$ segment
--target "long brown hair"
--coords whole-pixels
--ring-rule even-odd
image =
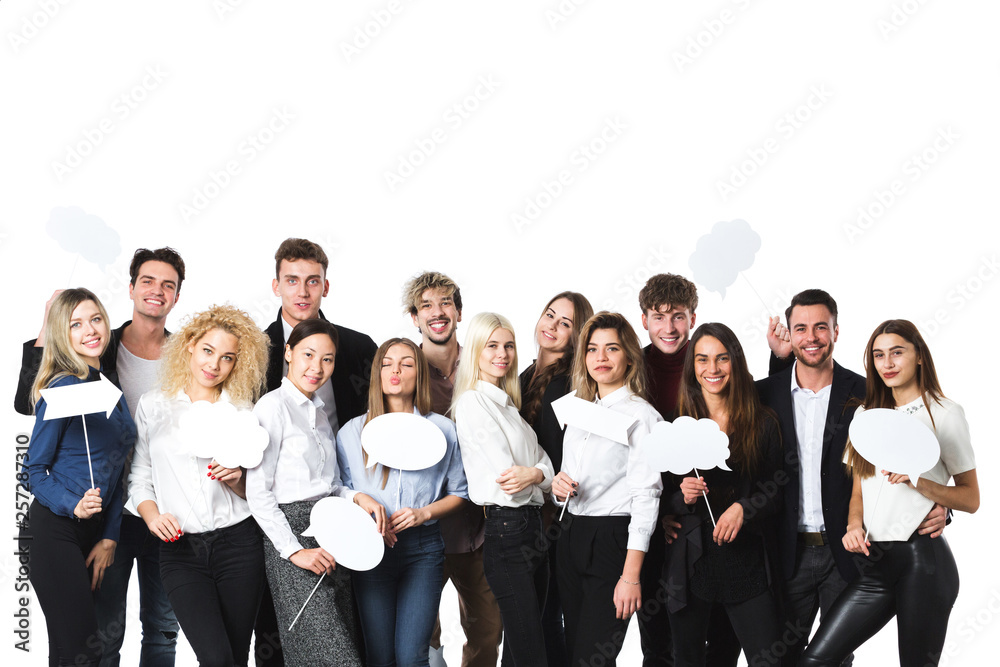
[[[865,409],[882,408],[894,409],[897,405],[891,388],[887,386],[875,368],[873,350],[876,339],[882,334],[895,334],[914,346],[917,359],[916,379],[925,408],[931,420],[932,426],[936,428],[930,409],[930,399],[940,404],[944,397],[929,348],[917,328],[912,322],[902,319],[894,319],[882,322],[871,335],[864,354],[864,365],[866,372],[866,393],[863,403]],[[871,477],[876,473],[875,466],[860,455],[853,447],[849,439],[845,449],[845,457],[848,466],[852,467],[855,475],[863,479]]]
[[[579,398],[589,401],[593,400],[597,394],[597,383],[589,374],[586,363],[586,349],[595,331],[603,329],[614,330],[617,334],[629,365],[624,380],[632,393],[641,398],[646,399],[644,359],[640,342],[634,330],[622,314],[606,311],[601,311],[589,318],[580,332],[573,368],[573,388]]]
[[[382,388],[381,373],[382,363],[389,349],[394,345],[401,344],[409,347],[413,354],[416,366],[416,382],[413,400],[415,407],[422,416],[431,412],[431,396],[428,364],[422,351],[418,345],[409,339],[396,337],[388,340],[381,344],[377,350],[371,368],[368,398],[368,410],[364,426],[374,419],[389,412],[388,403]],[[382,489],[386,486],[391,469],[382,463],[383,472]],[[367,452],[362,448],[362,454],[365,465],[367,466],[368,458]]]
[[[531,380],[523,390],[521,415],[528,423],[533,425],[539,413],[545,391],[554,377],[561,375],[569,376],[572,372],[575,350],[580,332],[587,321],[593,314],[593,307],[583,294],[570,291],[563,291],[551,298],[546,304],[540,316],[543,317],[553,303],[560,299],[567,299],[573,306],[572,328],[569,344],[562,357],[552,364],[540,370],[536,369],[536,363],[532,363],[527,370],[531,375]]]
[[[724,396],[728,406],[728,422],[726,431],[730,441],[730,459],[733,470],[755,473],[761,457],[761,438],[764,420],[770,418],[770,413],[761,403],[746,361],[742,347],[733,331],[722,323],[706,323],[696,329],[686,350],[677,408],[678,415],[690,416],[698,419],[711,417],[695,372],[694,363],[695,349],[699,340],[705,337],[714,337],[723,345],[730,357],[731,372]]]

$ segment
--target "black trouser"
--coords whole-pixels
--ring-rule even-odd
[[[85,562],[94,545],[101,539],[103,521],[99,518],[80,520],[56,515],[35,499],[29,508],[29,527],[20,531],[20,554],[27,552],[30,581],[36,593],[45,618],[49,642],[49,665],[97,666],[101,653],[101,642],[98,634],[94,598],[90,588],[91,576]]]
[[[252,630],[264,584],[264,569],[262,541],[257,525],[251,517],[236,525],[200,534],[187,533],[176,542],[166,543],[161,547],[161,576],[165,590],[178,620],[202,667],[215,666],[247,665]]]
[[[780,634],[777,605],[771,592],[767,591],[744,602],[723,605],[750,665],[769,664],[775,645],[780,643]],[[713,603],[702,600],[689,592],[686,606],[669,615],[674,649],[674,664],[678,667],[700,667],[706,664],[705,645],[713,607]]]
[[[916,534],[906,542],[876,542],[872,544],[866,569],[860,578],[851,583],[835,603],[800,661],[800,665],[839,665],[852,652],[880,630],[893,616],[897,617],[900,667],[937,665],[944,645],[949,616],[959,590],[959,575],[951,551],[943,537],[933,538]]]
[[[567,648],[571,656],[571,665],[614,665],[624,642],[628,621],[615,618],[614,592],[621,576],[627,553],[629,516],[592,517],[570,515],[557,546],[559,587],[563,605],[566,629]]]

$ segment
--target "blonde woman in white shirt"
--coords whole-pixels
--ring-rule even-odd
[[[181,418],[196,401],[227,402],[242,410],[249,410],[263,387],[267,361],[268,340],[247,314],[231,306],[215,306],[197,315],[169,339],[163,351],[161,388],[142,395],[136,412],[137,440],[129,481],[129,494],[152,534],[163,540],[160,560],[163,585],[178,620],[201,665],[246,665],[257,606],[263,589],[263,557],[260,534],[246,500],[246,482],[242,469],[227,469],[212,460],[192,456],[186,444],[188,437],[180,426]],[[202,484],[202,476],[207,474],[215,483]],[[180,521],[191,511],[182,534]]]
[[[323,319],[308,319],[297,324],[289,336],[283,353],[289,369],[279,388],[260,398],[253,412],[270,437],[260,465],[247,471],[247,495],[252,513],[265,534],[264,551],[267,580],[271,588],[285,660],[289,665],[308,664],[321,654],[333,664],[360,667],[360,634],[354,619],[354,599],[349,571],[337,567],[334,557],[319,546],[315,538],[301,535],[309,527],[311,510],[316,501],[332,495],[352,500],[373,514],[381,533],[387,529],[384,509],[368,495],[342,487],[332,428],[318,392],[333,374],[338,341],[337,328]],[[317,576],[325,574],[323,581],[291,633],[288,628],[315,585]]]
[[[544,493],[550,489],[553,475],[550,459],[538,443],[533,429],[519,416],[520,390],[513,328],[507,319],[494,313],[480,313],[470,322],[456,378],[452,413],[455,418],[470,500],[483,507],[486,520],[484,550],[484,572],[499,606],[504,627],[503,667],[527,667],[547,664],[540,614],[547,586],[547,549],[537,544],[542,538],[541,509]]]
[[[569,502],[557,548],[557,569],[566,625],[567,647],[571,655],[570,664],[591,664],[595,654],[601,655],[603,664],[613,665],[623,643],[629,619],[641,606],[640,572],[657,517],[663,487],[659,473],[648,467],[639,452],[639,442],[661,418],[656,409],[644,399],[644,372],[642,349],[634,330],[622,315],[605,311],[592,316],[582,327],[574,360],[573,385],[577,397],[634,420],[624,444],[568,424],[564,435],[562,469],[553,480],[552,493],[559,504]]]
[[[888,320],[877,327],[865,348],[866,396],[854,419],[866,409],[889,408],[907,412],[933,430],[940,444],[940,458],[935,466],[915,480],[895,471],[878,471],[847,442],[846,461],[853,470],[854,484],[844,542],[845,549],[858,555],[863,575],[848,585],[827,614],[799,665],[837,665],[896,616],[901,666],[937,665],[945,642],[949,616],[960,586],[957,566],[945,538],[918,534],[919,525],[935,502],[951,509],[974,513],[979,508],[980,496],[974,455],[964,409],[943,395],[930,352],[918,329],[908,320]],[[888,477],[881,496],[866,539],[865,506],[873,507],[883,477]]]

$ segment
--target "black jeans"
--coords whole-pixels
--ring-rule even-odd
[[[545,644],[541,621],[541,610],[544,604],[548,578],[547,547],[542,531],[539,506],[508,508],[496,506],[485,506],[486,517],[484,545],[484,573],[499,606],[504,628],[502,667],[545,667],[547,661]]]
[[[264,566],[261,534],[254,520],[250,517],[236,525],[200,534],[187,533],[176,542],[162,544],[160,557],[162,582],[177,618],[202,667],[217,666],[247,665],[251,635],[264,583]]]
[[[21,530],[19,538],[20,555],[27,555],[30,582],[36,593],[45,618],[49,642],[49,665],[97,666],[101,653],[101,643],[97,629],[94,597],[90,589],[91,575],[84,562],[94,545],[99,541],[103,527],[101,518],[82,520],[56,515],[35,499],[29,508],[29,526]]]
[[[750,665],[777,664],[774,649],[781,643],[778,608],[773,594],[768,590],[761,594],[741,603],[723,605]],[[699,667],[706,664],[705,646],[713,605],[689,593],[687,605],[678,611],[669,615],[673,639],[674,663],[676,667]]]
[[[943,537],[933,538],[916,534],[906,542],[873,542],[866,568],[860,578],[851,583],[834,604],[799,663],[804,666],[840,665],[847,656],[881,629],[893,616],[897,617],[900,666],[905,667],[922,667],[938,664],[945,640],[949,616],[959,590],[959,575],[951,551]]]

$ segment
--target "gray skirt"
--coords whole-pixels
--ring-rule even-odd
[[[265,565],[279,627],[281,643],[287,665],[333,665],[355,667],[362,667],[359,650],[360,636],[356,620],[350,570],[338,565],[332,575],[326,575],[292,630],[288,629],[320,577],[311,571],[300,568],[281,556],[265,534],[264,541]],[[301,501],[279,505],[299,543],[306,549],[317,548],[319,543],[312,537],[304,537],[300,534],[308,528],[310,512],[316,501]]]

